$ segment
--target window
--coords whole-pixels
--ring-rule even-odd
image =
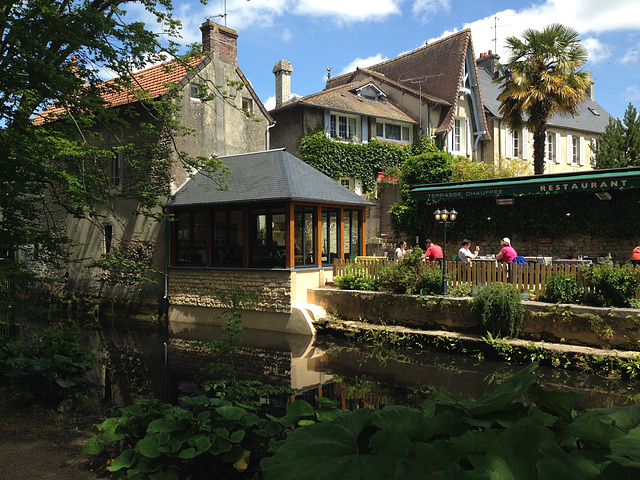
[[[574,164],[578,164],[580,159],[579,146],[579,139],[576,137],[572,137],[571,145],[572,155],[572,163]]]
[[[201,91],[200,86],[196,84],[191,84],[190,89],[190,94],[191,100],[195,100],[199,101],[200,99]]]
[[[213,225],[212,234],[212,265],[225,266],[243,266],[242,231],[242,210],[223,209],[212,212]]]
[[[294,206],[294,262],[295,266],[314,266],[316,261],[315,255],[316,247],[316,216],[315,212],[316,208],[311,206]]]
[[[330,127],[329,131],[331,139],[342,139],[349,140],[357,137],[357,118],[355,117],[332,114],[330,116]]]
[[[104,225],[104,253],[108,254],[109,253],[110,253],[112,249],[113,235],[113,229],[112,225]]]
[[[253,113],[253,102],[251,98],[249,98],[243,97],[242,102],[242,110],[247,111],[245,112]]]
[[[555,135],[552,133],[548,133],[546,138],[545,149],[545,160],[551,162],[555,161],[556,157],[555,151],[556,147],[555,140]]]
[[[383,122],[376,122],[376,136],[382,139],[408,143],[411,141],[410,134],[410,129],[408,126],[404,126],[400,124],[387,123]]]
[[[459,119],[455,119],[454,121],[453,134],[453,151],[457,152],[461,151],[461,123]]]
[[[511,152],[513,157],[516,158],[520,156],[520,132],[516,130],[511,132],[512,134],[512,152]]]
[[[176,261],[176,265],[193,266],[204,266],[206,262],[207,230],[207,214],[204,212],[186,212],[176,214],[176,218],[175,235],[174,239],[175,243]]]
[[[356,210],[344,210],[344,259],[354,258],[360,254],[360,223],[359,219],[360,211]]]
[[[111,176],[111,183],[113,187],[119,187],[121,184],[122,165],[123,165],[124,156],[123,152],[119,151],[115,152],[115,156],[112,161]]]
[[[284,267],[286,263],[286,250],[285,246],[286,230],[286,216],[284,207],[253,209],[249,211],[249,267]]]
[[[339,213],[339,209],[335,208],[322,208],[322,265],[332,265],[334,259],[338,258],[338,246],[339,224],[338,217]]]

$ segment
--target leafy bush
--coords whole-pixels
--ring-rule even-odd
[[[461,282],[457,285],[449,288],[449,294],[454,297],[466,297],[471,296],[472,290],[472,284],[469,282]]]
[[[346,265],[345,274],[346,275],[334,277],[334,285],[340,289],[349,290],[362,290],[377,291],[377,281],[374,279],[366,277],[367,273],[363,265],[356,263]]]
[[[388,262],[380,267],[378,271],[378,288],[382,291],[396,293],[405,293],[410,294],[417,291],[417,286],[422,275],[422,270],[425,264],[421,260],[422,250],[419,248],[414,248],[406,253],[399,262]]]
[[[586,278],[592,291],[585,294],[586,301],[590,304],[597,306],[604,306],[625,307],[630,306],[637,290],[640,286],[640,270],[628,264],[618,268],[611,265],[596,265],[584,272]]]
[[[78,397],[92,393],[94,386],[88,375],[89,368],[97,364],[97,359],[90,347],[79,343],[79,333],[75,331],[57,331],[53,329],[45,329],[36,333],[30,343],[13,340],[5,340],[0,346],[0,372],[18,389],[30,394],[34,399],[47,403],[56,403],[63,399]]]
[[[494,391],[477,400],[455,397],[443,390],[433,393],[421,410],[400,406],[388,405],[377,411],[364,408],[345,413],[331,422],[315,423],[293,430],[272,456],[262,460],[261,465],[265,480],[330,479],[359,479],[380,480],[411,479],[522,479],[533,480],[564,479],[594,479],[611,480],[625,478],[637,478],[640,473],[640,452],[637,447],[637,420],[640,406],[593,409],[577,412],[574,408],[581,396],[577,391],[554,391],[540,385],[534,376],[537,363],[533,363],[500,384]]]
[[[577,283],[575,277],[563,272],[556,272],[546,278],[544,290],[540,298],[543,301],[554,303],[578,303],[582,297],[583,293],[582,289]]]
[[[524,309],[521,303],[520,295],[515,287],[511,284],[499,283],[485,286],[478,288],[477,293],[472,302],[471,311],[477,318],[487,333],[496,336],[515,338],[519,335],[524,317]]]
[[[442,294],[443,276],[443,270],[436,264],[429,263],[425,264],[422,272],[416,284],[415,291],[423,295],[437,295]],[[449,281],[452,277],[453,273],[451,271],[447,276]]]

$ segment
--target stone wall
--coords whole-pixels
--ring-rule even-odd
[[[327,313],[341,320],[357,321],[374,324],[394,325],[423,330],[439,330],[479,335],[484,334],[478,321],[471,313],[471,299],[434,296],[404,295],[377,292],[351,291],[332,289],[318,289],[309,291],[309,302],[323,307]],[[524,300],[525,316],[519,338],[527,340],[553,342],[604,348],[608,347],[629,350],[640,350],[640,311],[636,309],[618,308],[602,308],[572,305],[559,305]]]
[[[220,308],[227,308],[231,304],[222,297],[226,295],[229,299],[231,294],[241,292],[252,297],[245,308],[262,312],[290,313],[292,304],[291,295],[292,290],[291,277],[291,272],[287,271],[264,270],[258,271],[246,270],[227,270],[172,268],[169,270],[168,291],[170,304]]]

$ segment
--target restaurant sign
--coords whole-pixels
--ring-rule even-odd
[[[632,188],[640,188],[640,170],[633,174],[617,175],[598,174],[591,172],[587,175],[546,175],[485,181],[461,182],[454,184],[443,184],[419,186],[410,191],[411,197],[415,200],[435,200],[458,199],[523,195],[557,193],[573,193],[589,191],[597,191],[618,190]]]

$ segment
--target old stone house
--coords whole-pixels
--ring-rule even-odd
[[[141,94],[127,90],[105,94],[105,101],[122,116],[129,115],[130,129],[118,136],[107,129],[100,131],[102,146],[116,150],[124,141],[133,144],[150,141],[139,132],[144,122],[152,122],[153,118],[139,99],[147,96],[151,98],[170,97],[176,106],[180,123],[192,131],[191,135],[171,137],[173,156],[169,182],[173,193],[189,179],[191,174],[178,160],[179,151],[192,156],[213,157],[265,150],[268,146],[268,127],[274,122],[237,63],[237,32],[208,20],[201,25],[204,56],[185,64],[170,62],[140,70],[132,75]],[[166,294],[163,274],[167,259],[166,238],[168,226],[137,213],[139,205],[126,194],[131,187],[131,171],[125,154],[117,153],[104,169],[114,195],[110,205],[100,207],[91,221],[61,214],[60,221],[68,238],[72,239],[71,262],[65,270],[56,274],[66,279],[65,287],[69,293],[99,294],[101,298],[122,300],[152,307],[157,306]],[[131,284],[105,281],[105,274],[114,274],[89,267],[104,254],[110,252],[120,252],[127,260],[150,263],[153,273],[147,273],[156,283]],[[55,106],[42,114],[43,120],[48,115],[57,115]],[[203,98],[204,85],[216,98]],[[157,138],[158,145],[168,139]]]
[[[547,138],[545,150],[545,173],[567,173],[591,170],[592,147],[599,139],[612,116],[594,100],[594,89],[592,84],[585,101],[580,104],[578,113],[574,116],[556,113],[549,119],[547,127]],[[491,136],[486,142],[486,146],[483,151],[482,162],[490,163],[504,159],[517,158],[530,161],[533,174],[533,135],[525,128],[512,130],[503,119],[500,113],[500,103],[497,98],[500,92],[500,86],[494,82],[500,68],[499,56],[491,52],[482,53],[477,60],[479,81],[482,92],[486,117]]]

